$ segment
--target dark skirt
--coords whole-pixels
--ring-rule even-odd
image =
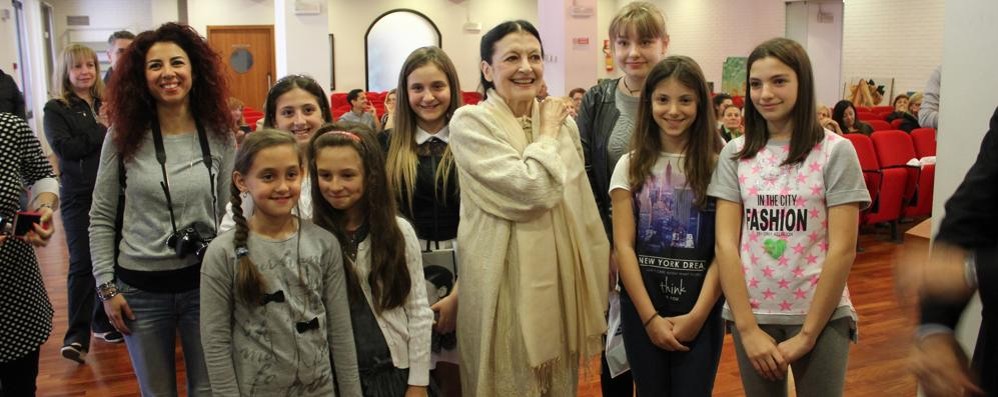
[[[358,364],[358,369],[364,397],[403,397],[408,387],[409,369],[395,368],[389,348],[370,306],[366,300],[358,302],[350,302],[350,308],[352,325],[355,341]],[[429,396],[434,397],[438,395],[435,385],[431,382],[427,392]]]

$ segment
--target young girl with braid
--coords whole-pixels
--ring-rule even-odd
[[[208,248],[201,271],[201,333],[209,377],[214,396],[266,396],[277,395],[318,396],[359,396],[361,392],[340,247],[333,235],[310,222],[303,222],[292,212],[298,202],[303,174],[302,154],[293,135],[274,130],[264,130],[250,134],[237,153],[231,184],[232,207],[241,208],[243,192],[254,199],[255,210],[248,220],[238,211],[234,214],[235,228],[219,235]]]

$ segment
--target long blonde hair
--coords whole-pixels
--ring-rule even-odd
[[[450,103],[443,117],[448,121],[458,107],[462,106],[459,81],[455,67],[444,51],[437,47],[430,46],[417,49],[408,56],[400,71],[396,93],[395,125],[389,136],[389,148],[387,154],[386,172],[389,182],[395,187],[398,201],[411,211],[417,176],[418,157],[416,153],[416,136],[418,116],[409,104],[408,83],[408,76],[418,68],[428,65],[434,65],[446,75],[450,92]],[[453,157],[449,145],[442,155],[441,162],[435,173],[435,196],[442,200],[446,198],[447,184],[454,167]]]
[[[78,60],[93,60],[95,67],[94,85],[90,88],[90,94],[93,99],[101,99],[102,97],[104,86],[100,73],[100,65],[95,52],[91,48],[78,44],[73,44],[64,48],[60,54],[58,61],[58,65],[52,77],[53,97],[68,105],[71,99],[75,94],[74,88],[69,78],[70,75],[69,70]]]

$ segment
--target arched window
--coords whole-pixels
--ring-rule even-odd
[[[402,65],[409,54],[415,49],[426,46],[441,46],[441,35],[435,24],[424,15],[416,11],[407,9],[396,9],[387,12],[376,18],[367,31],[365,38],[365,51],[367,78],[367,91],[382,92],[396,87],[398,83],[398,75]]]

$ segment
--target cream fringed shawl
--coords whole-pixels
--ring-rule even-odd
[[[459,233],[461,284],[459,291],[458,334],[463,388],[469,395],[486,396],[509,392],[546,393],[558,368],[576,368],[578,361],[601,353],[601,337],[606,328],[604,315],[607,299],[609,246],[585,171],[577,126],[569,117],[561,127],[557,140],[548,137],[532,139],[539,131],[539,104],[535,102],[526,129],[493,90],[484,103],[459,109],[451,120],[451,147],[460,177],[462,207]],[[535,379],[516,379],[525,368]]]

